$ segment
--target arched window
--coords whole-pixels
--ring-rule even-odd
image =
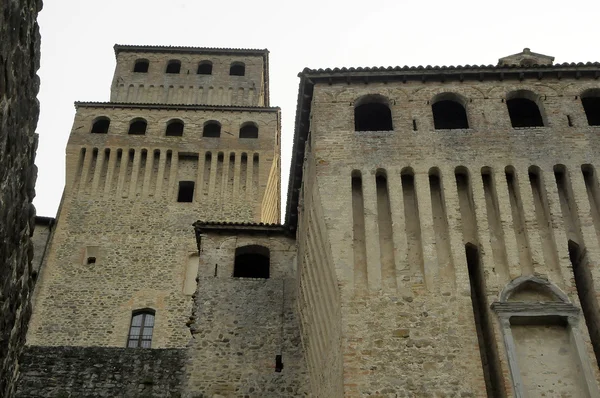
[[[135,119],[133,119],[130,123],[128,134],[133,135],[144,135],[146,132],[147,127],[147,123],[145,119],[139,118]]]
[[[434,99],[432,103],[432,109],[435,129],[465,129],[469,128],[466,110],[462,98],[455,94],[451,93],[444,93],[437,96]]]
[[[166,73],[169,74],[179,74],[180,72],[181,66],[181,62],[177,60],[172,60],[167,63]]]
[[[153,309],[146,308],[146,309],[137,310],[133,311],[131,321],[127,345],[128,348],[150,348],[154,326],[155,312]]]
[[[221,130],[221,126],[219,122],[215,121],[209,121],[205,123],[203,130],[203,137],[210,137],[215,138],[220,137]]]
[[[594,89],[586,91],[582,94],[581,99],[582,103],[588,122],[589,126],[600,126],[600,89]]]
[[[213,66],[211,61],[201,61],[198,66],[197,74],[206,75],[211,75],[212,73],[212,66]]]
[[[165,134],[167,136],[175,136],[179,137],[183,135],[184,125],[183,121],[182,121],[178,119],[171,119],[167,124]]]
[[[235,76],[244,76],[245,74],[245,64],[241,62],[235,62],[231,64],[230,69],[230,75]]]
[[[537,103],[537,96],[531,92],[522,90],[510,94],[507,98],[506,102],[512,126],[513,128],[532,127],[543,127],[544,123],[540,109]]]
[[[145,59],[139,59],[135,61],[134,68],[133,72],[143,73],[147,73],[149,68],[149,61]]]
[[[96,118],[93,123],[91,130],[91,133],[98,134],[106,134],[108,131],[110,123],[110,119],[107,117],[102,116],[97,118]]]
[[[258,138],[258,126],[253,122],[246,122],[240,127],[239,136],[239,138]]]
[[[393,130],[392,118],[387,99],[380,95],[368,95],[361,98],[357,101],[354,112],[355,131],[389,131]]]
[[[263,246],[255,245],[247,245],[249,246],[237,247],[235,254],[234,270],[233,277],[252,278],[262,278],[267,279],[270,275],[270,254],[269,249]]]

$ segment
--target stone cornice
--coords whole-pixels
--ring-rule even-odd
[[[223,105],[184,104],[166,104],[144,103],[102,102],[75,102],[74,104],[76,109],[81,108],[100,108],[123,109],[142,109],[165,110],[211,110],[235,112],[272,112],[276,113],[281,111],[279,107],[261,107],[245,106]]]

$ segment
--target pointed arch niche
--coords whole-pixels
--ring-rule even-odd
[[[593,397],[600,396],[586,345],[580,333],[581,310],[571,303],[565,293],[547,280],[530,275],[517,278],[510,282],[500,294],[499,301],[492,304],[492,308],[499,317],[512,380],[514,396],[518,398],[548,396],[558,393],[567,394],[564,396]]]

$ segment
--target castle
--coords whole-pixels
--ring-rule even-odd
[[[600,64],[553,64],[554,58],[526,50],[488,66],[305,69],[301,72],[285,221],[280,221],[280,108],[270,106],[268,50],[115,45],[116,67],[109,102],[79,102],[66,153],[66,184],[57,220],[39,218],[34,238],[38,276],[17,397],[143,396],[170,397],[359,397],[477,397],[600,396],[600,313],[598,302],[600,279],[600,194],[596,169],[600,146]]]

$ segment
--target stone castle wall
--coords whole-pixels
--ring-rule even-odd
[[[186,356],[184,349],[154,349],[150,350],[100,347],[35,347],[29,346],[25,349],[22,359],[24,371],[21,376],[16,397],[31,398],[103,397],[110,398],[157,397],[174,398],[183,396],[183,383],[185,379],[184,365]]]
[[[36,18],[43,5],[40,0],[17,0],[1,3],[0,8],[0,70],[0,173],[0,355],[0,396],[11,397],[14,391],[18,372],[17,360],[23,347],[31,310],[30,299],[34,283],[32,275],[33,245],[30,238],[34,228],[35,209],[31,203],[35,195],[34,189],[37,172],[34,162],[37,140],[35,132],[40,107],[36,98],[39,88],[39,80],[36,74],[39,67],[40,57],[40,36]]]
[[[567,293],[570,300],[578,306],[582,291],[587,292],[600,284],[600,273],[594,265],[600,253],[594,197],[598,182],[592,166],[598,167],[598,127],[589,127],[579,97],[584,90],[598,87],[596,80],[552,79],[527,81],[435,82],[336,84],[316,84],[312,106],[310,154],[317,170],[304,176],[304,204],[316,196],[308,187],[317,185],[325,219],[324,233],[329,243],[337,280],[341,289],[342,351],[344,358],[344,392],[347,396],[396,394],[400,396],[449,395],[482,396],[492,384],[498,393],[512,395],[508,364],[499,322],[489,306],[508,282],[521,275],[541,275]],[[354,132],[354,103],[367,94],[380,94],[389,100],[394,130],[387,132]],[[505,101],[508,92],[527,89],[536,95],[547,127],[512,129]],[[470,129],[434,130],[431,106],[435,96],[449,91],[465,99]],[[575,283],[568,247],[568,239],[585,248],[590,261],[584,268],[588,275]],[[582,316],[577,325],[587,344],[586,361],[595,362],[588,330]],[[305,289],[321,289],[319,280],[304,279]],[[302,323],[311,324],[314,311],[302,313]],[[300,248],[308,230],[307,225],[298,234]],[[314,210],[309,206],[302,206],[301,219]],[[336,345],[331,345],[327,355],[338,355]],[[319,366],[311,371],[311,380],[319,376]],[[471,243],[475,252],[465,249]]]
[[[308,151],[304,166],[303,200],[299,206],[303,211],[298,223],[298,277],[299,281],[298,308],[301,326],[304,354],[309,371],[311,392],[316,397],[340,397],[344,390],[344,375],[343,364],[345,360],[342,350],[342,327],[341,288],[342,282],[337,279],[332,256],[332,252],[325,225],[326,219],[323,209],[321,195],[315,182],[316,165],[313,153]],[[351,356],[356,354],[347,353]]]
[[[177,200],[178,181],[195,181],[195,200],[189,206],[196,210],[195,219],[266,222],[278,222],[280,216],[270,209],[279,207],[279,189],[266,190],[272,175],[279,176],[279,112],[277,108],[257,109],[253,111],[213,109],[146,109],[142,107],[124,108],[91,105],[78,107],[67,149],[66,189],[68,194],[101,198],[127,197],[169,202]],[[146,120],[148,127],[145,135],[127,135],[130,121],[141,116]],[[182,137],[165,136],[167,121],[178,118],[185,124]],[[222,124],[219,138],[201,136],[205,122],[215,120]],[[245,122],[254,122],[258,127],[258,138],[239,138],[239,129]],[[99,117],[110,118],[108,134],[91,134],[92,123]],[[265,194],[271,197],[264,199],[269,206],[261,206]]]
[[[290,238],[243,233],[223,234],[203,232],[199,262],[197,289],[195,293],[193,318],[190,327],[194,337],[188,346],[190,359],[187,366],[188,378],[186,390],[190,396],[289,397],[303,396],[308,393],[308,383],[296,309],[297,290],[295,242]],[[236,249],[247,245],[259,245],[269,249],[270,259],[270,275],[268,279],[252,278],[232,278],[234,267]],[[281,372],[275,372],[275,355],[282,355],[284,366]]]

